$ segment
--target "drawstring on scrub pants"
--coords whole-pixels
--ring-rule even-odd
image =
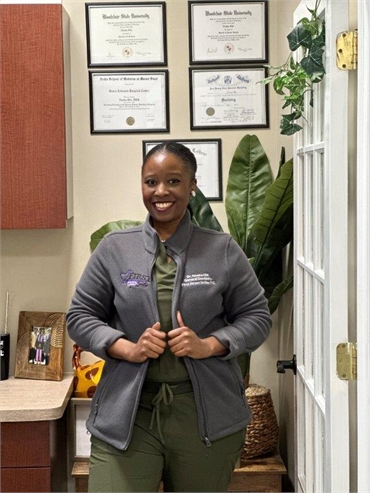
[[[174,396],[183,394],[193,392],[193,387],[189,378],[188,380],[177,381],[169,383],[164,383],[145,380],[142,391],[151,394],[155,395],[151,402],[153,408],[149,430],[151,431],[156,423],[158,434],[162,444],[164,444],[164,439],[162,431],[160,409],[160,405],[163,404],[168,406],[173,402]]]
[[[149,431],[153,429],[154,423],[156,420],[157,429],[161,442],[164,446],[164,440],[161,427],[160,412],[160,405],[162,401],[166,405],[170,405],[173,401],[173,397],[174,395],[169,384],[165,383],[162,383],[158,392],[155,396],[152,401],[153,408],[151,420],[149,427]]]

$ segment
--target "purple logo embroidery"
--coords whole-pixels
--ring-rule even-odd
[[[149,284],[149,276],[146,276],[138,273],[134,273],[130,268],[127,272],[121,274],[120,276],[122,284],[126,285],[129,287],[133,287],[140,286],[147,287]]]

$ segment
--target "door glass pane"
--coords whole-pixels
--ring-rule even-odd
[[[315,327],[315,340],[314,345],[315,349],[314,354],[315,386],[315,391],[316,395],[322,395],[323,391],[323,337],[322,322],[323,318],[322,309],[322,297],[323,287],[321,282],[319,279],[315,279],[314,298]]]
[[[312,227],[313,229],[312,216],[313,195],[312,184],[313,177],[312,162],[312,154],[307,154],[305,161],[305,171],[304,175],[305,179],[305,200],[304,204],[305,208],[305,231],[304,235],[305,245],[305,263],[307,264],[312,262],[313,250],[313,234]]]
[[[305,352],[305,370],[306,372],[305,377],[309,379],[313,377],[313,360],[312,356],[313,346],[313,320],[312,297],[312,277],[310,273],[306,271],[304,277],[305,308],[305,328],[304,332],[306,337],[304,350]]]

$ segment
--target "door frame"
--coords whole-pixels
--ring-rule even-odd
[[[366,493],[370,491],[370,450],[369,446],[370,428],[370,363],[369,359],[370,349],[370,230],[370,149],[368,140],[370,133],[370,85],[369,81],[370,67],[369,53],[370,41],[370,6],[368,2],[363,0],[358,0],[358,92],[357,115],[357,345],[358,367],[357,397],[357,493]]]

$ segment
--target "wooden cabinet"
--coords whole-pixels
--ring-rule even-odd
[[[67,479],[66,453],[67,447],[65,418],[54,421],[12,422],[1,423],[1,489],[2,493],[11,492],[41,492],[66,491]]]
[[[67,167],[70,163],[69,138],[70,132],[69,113],[66,109],[66,101],[70,101],[67,73],[69,66],[67,62],[68,53],[67,18],[61,4],[2,4],[0,8],[0,47],[1,155],[1,209],[0,228],[7,229],[66,228],[66,220],[70,215],[67,191],[67,184],[70,178],[67,174]]]

